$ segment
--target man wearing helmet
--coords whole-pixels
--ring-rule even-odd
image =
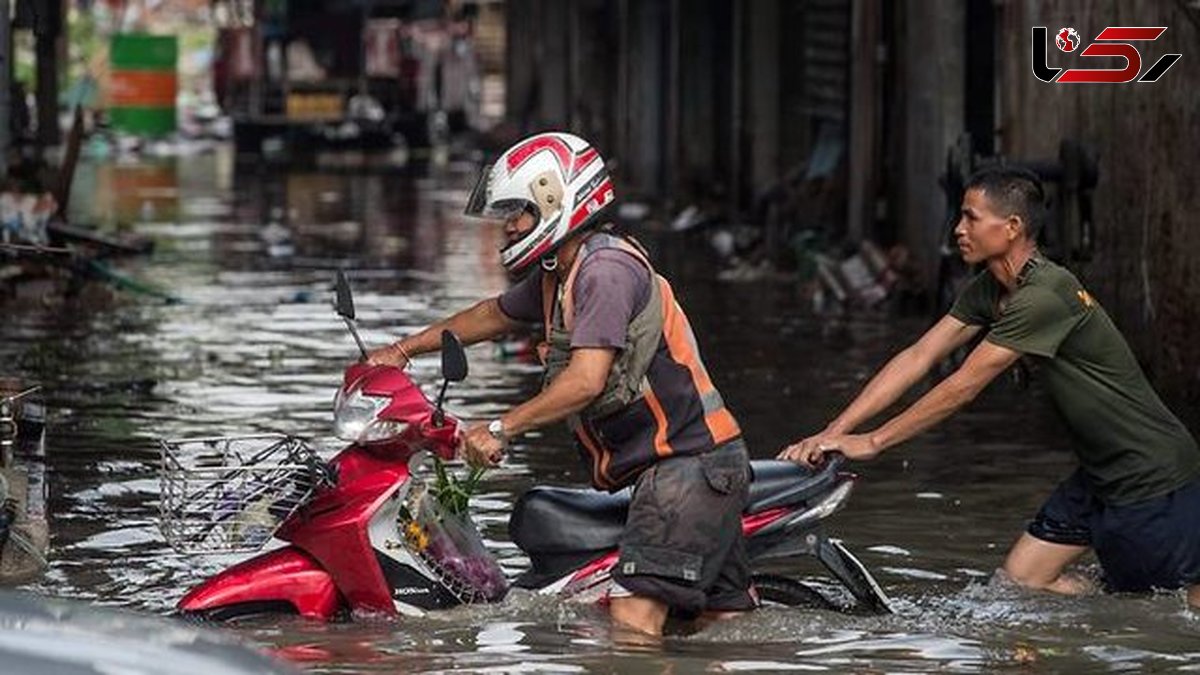
[[[473,464],[495,465],[514,436],[566,419],[589,466],[595,488],[612,491],[635,486],[610,596],[610,610],[615,623],[652,635],[660,634],[669,609],[688,616],[749,610],[756,606],[739,520],[748,496],[749,462],[739,427],[707,374],[688,321],[666,280],[657,275],[639,244],[603,226],[602,211],[615,199],[612,184],[599,153],[582,139],[567,133],[543,133],[518,142],[484,171],[467,204],[466,215],[503,221],[507,240],[500,259],[511,274],[532,271],[500,297],[485,300],[369,356],[372,362],[403,365],[413,356],[439,349],[441,330],[450,329],[468,344],[492,338],[530,321],[543,323],[546,341],[538,348],[546,371],[541,393],[488,423],[467,430],[462,453]]]

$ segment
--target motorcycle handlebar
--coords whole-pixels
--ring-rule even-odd
[[[819,471],[834,473],[840,470],[848,461],[843,453],[836,451],[832,451],[824,455],[825,460],[824,465],[820,467]]]

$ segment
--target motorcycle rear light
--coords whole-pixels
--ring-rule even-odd
[[[819,521],[831,515],[842,507],[849,496],[855,484],[853,480],[846,480],[838,485],[816,504],[796,516],[788,522],[788,527]]]

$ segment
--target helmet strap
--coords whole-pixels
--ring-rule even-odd
[[[558,258],[556,254],[552,254],[542,257],[540,260],[540,265],[544,272],[550,273],[555,271],[558,267]]]

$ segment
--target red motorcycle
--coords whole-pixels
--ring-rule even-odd
[[[420,498],[429,496],[425,483],[413,473],[431,454],[446,461],[455,457],[462,423],[442,411],[447,385],[465,379],[468,365],[462,345],[452,333],[443,333],[441,391],[433,404],[400,368],[356,363],[348,368],[335,402],[335,431],[351,444],[324,463],[300,440],[280,435],[163,441],[161,526],[168,542],[182,551],[223,552],[260,550],[273,539],[287,543],[223,570],[186,594],[176,606],[183,613],[219,621],[277,611],[326,620],[351,612],[416,615],[458,604],[499,600],[505,585],[485,584],[470,562],[495,565],[495,561],[464,561],[435,550],[418,515]],[[857,476],[840,471],[843,460],[839,456],[814,473],[789,461],[752,461],[753,480],[742,524],[752,565],[773,559],[814,555],[854,598],[852,603],[835,601],[799,581],[778,575],[755,574],[754,583],[762,601],[890,613],[890,601],[863,565],[839,542],[825,536],[820,524],[846,502]],[[537,486],[525,493],[514,506],[509,526],[510,539],[531,559],[531,567],[511,582],[512,586],[590,602],[605,598],[630,500],[629,490],[608,494],[592,490]],[[355,329],[353,304],[347,280],[339,273],[337,307],[364,355],[366,351]]]

